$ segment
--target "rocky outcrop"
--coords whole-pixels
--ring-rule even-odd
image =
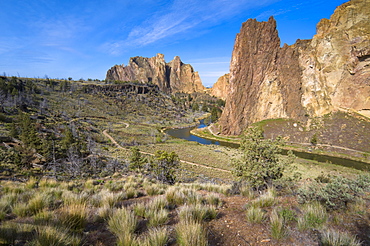
[[[209,93],[214,96],[222,99],[225,100],[227,96],[229,89],[229,74],[224,74],[226,75],[221,76],[213,86],[210,91]]]
[[[188,93],[203,91],[205,89],[199,76],[198,72],[194,72],[192,65],[182,63],[179,57],[177,56],[169,63],[165,62],[163,54],[158,54],[153,58],[135,57],[130,58],[129,64],[127,66],[121,65],[116,65],[107,71],[106,80],[133,81],[138,81],[144,83],[152,83],[158,85],[161,90],[167,93],[183,92]]]
[[[239,34],[237,34],[230,67],[230,84],[225,109],[220,119],[223,134],[240,134],[243,129],[252,123],[266,119],[279,118],[291,118],[304,121],[311,117],[322,116],[330,112],[345,108],[356,110],[370,109],[370,0],[353,0],[338,7],[330,19],[322,19],[317,26],[317,33],[312,40],[299,40],[293,45],[280,47],[280,41],[276,28],[276,22],[272,16],[267,22],[259,22],[251,19],[243,24]]]

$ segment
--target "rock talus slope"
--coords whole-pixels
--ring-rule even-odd
[[[108,70],[106,76],[106,80],[134,81],[138,81],[144,83],[152,83],[158,85],[161,90],[168,93],[182,92],[189,93],[202,91],[205,89],[202,83],[198,73],[194,71],[191,65],[183,63],[177,55],[169,64],[165,62],[163,54],[157,54],[156,56],[151,58],[139,57],[131,57],[128,66],[121,65],[117,65]]]
[[[276,27],[276,22],[272,16],[267,22],[258,22],[252,18],[245,22],[236,38],[230,66],[230,78],[229,91],[224,112],[220,119],[223,134],[240,134],[244,128],[252,123],[266,119],[279,118],[291,118],[299,120],[320,116],[341,109],[370,110],[370,0],[352,0],[338,7],[330,19],[322,19],[317,26],[317,34],[310,40],[299,40],[293,45],[280,47],[280,41]]]

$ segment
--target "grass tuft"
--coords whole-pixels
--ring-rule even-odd
[[[255,223],[260,223],[264,220],[265,216],[265,213],[261,208],[252,206],[248,208],[246,212],[246,218],[248,222]]]
[[[359,246],[363,244],[353,236],[347,233],[339,232],[332,230],[327,230],[323,232],[322,232],[320,240],[322,246]]]
[[[207,246],[208,244],[207,238],[207,234],[205,230],[200,223],[192,222],[187,223],[185,222],[181,222],[177,224],[176,229],[177,241],[178,245],[183,246]]]
[[[298,228],[301,230],[310,229],[308,228],[313,228],[317,229],[322,227],[327,220],[328,217],[325,209],[320,203],[316,202],[310,204],[308,204],[303,208],[304,216],[298,219]]]
[[[137,227],[138,221],[136,217],[133,212],[128,210],[125,208],[119,208],[121,209],[116,209],[113,213],[108,219],[108,227],[111,232],[115,234],[120,242],[130,241],[133,238],[131,234],[135,231]]]

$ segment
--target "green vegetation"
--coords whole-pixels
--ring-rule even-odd
[[[274,245],[306,244],[339,245],[365,245],[370,243],[366,233],[369,225],[369,195],[370,179],[368,173],[330,164],[281,156],[282,141],[274,135],[275,140],[265,140],[262,135],[271,136],[270,125],[292,126],[294,122],[285,119],[269,120],[256,124],[257,128],[248,130],[240,149],[211,145],[207,146],[179,139],[168,138],[164,130],[169,127],[182,127],[194,125],[201,116],[217,121],[225,102],[201,93],[165,95],[153,85],[128,82],[75,81],[71,80],[10,78],[0,76],[0,244],[7,245],[222,245],[243,245],[247,241],[258,244],[262,238],[269,238]],[[315,145],[318,149],[326,137],[315,127],[320,142]],[[302,180],[297,180],[295,171],[292,166],[302,173]],[[212,135],[207,129],[201,129],[207,134]],[[312,140],[313,134],[304,137]],[[216,135],[217,140],[226,138]],[[297,130],[302,127],[298,121]],[[338,121],[342,115],[336,115]],[[206,115],[201,110],[210,112]],[[236,141],[237,137],[228,140]]]
[[[263,132],[257,128],[249,128],[244,136],[240,147],[243,152],[242,157],[234,159],[233,164],[235,169],[234,174],[242,180],[248,182],[254,189],[265,189],[273,184],[273,181],[282,179],[285,171],[293,161],[293,159],[284,159],[280,157],[281,150],[279,146],[283,143],[278,140],[265,140],[263,137]]]

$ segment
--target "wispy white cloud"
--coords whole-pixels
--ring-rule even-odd
[[[185,2],[182,0],[175,0],[169,5],[165,5],[163,9],[155,11],[145,21],[134,27],[129,31],[127,38],[104,44],[104,48],[111,54],[119,54],[131,47],[139,47],[148,45],[167,38],[172,38],[176,35],[182,36],[189,35],[190,31],[194,31],[199,32],[210,27],[235,16],[242,12],[255,7],[278,1],[276,0],[263,0],[259,1],[245,0],[214,0],[210,1],[196,0],[190,0]]]

